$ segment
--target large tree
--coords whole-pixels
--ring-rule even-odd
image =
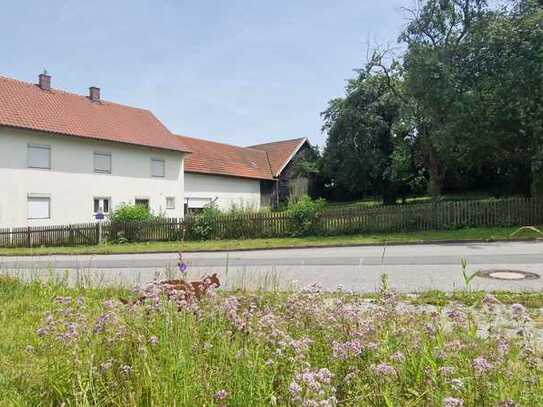
[[[466,120],[472,110],[469,106],[472,102],[470,80],[464,73],[465,64],[468,58],[469,44],[474,33],[481,25],[488,13],[485,0],[429,0],[412,11],[412,19],[399,39],[408,46],[404,57],[405,81],[405,92],[410,104],[419,154],[429,174],[429,192],[436,199],[441,195],[446,171],[469,158],[469,153],[478,142],[471,122]]]
[[[543,166],[543,9],[537,0],[522,0],[513,3],[511,8],[496,12],[483,29],[474,37],[471,50],[475,63],[466,68],[466,72],[473,73],[473,69],[477,66],[478,98],[476,111],[481,125],[481,134],[486,134],[485,140],[489,140],[485,153],[513,173],[514,178],[521,191],[528,195],[532,186],[540,187]],[[534,188],[536,193],[542,193],[541,188]]]
[[[348,82],[345,97],[332,100],[323,115],[325,123],[323,130],[329,135],[322,159],[323,163],[322,168],[341,198],[354,199],[379,194],[387,204],[395,202],[398,191],[398,181],[403,167],[394,163],[394,157],[405,159],[400,150],[395,156],[396,145],[402,144],[402,137],[394,132],[400,116],[400,106],[401,102],[391,90],[389,80],[400,82],[397,72],[391,77],[371,72],[371,68],[358,71],[358,76]],[[399,83],[395,83],[394,87],[400,87]]]

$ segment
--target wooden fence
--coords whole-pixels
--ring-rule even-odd
[[[360,208],[329,209],[314,217],[308,218],[297,218],[286,212],[278,212],[208,216],[195,216],[184,219],[159,219],[145,222],[113,223],[105,222],[100,225],[95,223],[61,226],[29,227],[6,229],[0,229],[0,247],[20,247],[86,245],[97,244],[101,241],[123,242],[174,241],[183,240],[205,240],[262,238],[295,236],[305,234],[330,235],[442,230],[456,229],[466,227],[489,227],[535,225],[543,225],[543,199],[512,198],[501,200],[467,201]]]
[[[26,247],[49,246],[57,246],[64,245],[68,246],[81,245],[91,245],[99,243],[99,226],[95,223],[89,223],[87,224],[78,224],[63,226],[42,226],[34,227],[0,228],[0,247]]]

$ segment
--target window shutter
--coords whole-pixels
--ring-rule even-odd
[[[51,168],[50,158],[51,156],[51,150],[49,146],[28,145],[28,167],[32,168],[49,169]]]
[[[165,161],[160,159],[151,159],[151,173],[152,177],[164,177],[165,175]]]
[[[105,153],[94,153],[94,162],[95,172],[102,173],[111,173],[111,154]]]
[[[50,197],[32,197],[28,196],[28,219],[50,219]]]

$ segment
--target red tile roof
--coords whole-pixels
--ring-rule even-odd
[[[192,152],[185,160],[185,172],[191,172],[209,174],[214,174],[237,177],[272,180],[273,176],[266,152],[248,148],[229,145],[185,136],[178,136],[180,143],[189,147]]]
[[[35,130],[63,135],[125,143],[175,151],[187,152],[191,150],[183,145],[150,111],[126,106],[105,101],[93,102],[87,97],[54,89],[49,91],[43,90],[36,85],[0,76],[0,125]]]
[[[252,149],[261,150],[267,152],[272,171],[275,177],[279,176],[288,163],[303,145],[304,143],[308,141],[307,138],[298,138],[296,139],[274,142],[251,146],[248,148]]]

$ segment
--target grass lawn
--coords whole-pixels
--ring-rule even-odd
[[[189,300],[157,284],[148,291],[148,299],[140,305],[124,305],[117,299],[136,295],[112,288],[69,288],[61,284],[34,282],[25,284],[0,276],[0,406],[262,406],[543,406],[543,363],[541,315],[529,306],[541,306],[542,294],[498,293],[494,296],[467,292],[451,294],[433,292],[414,297],[398,297],[383,285],[380,291],[368,297],[345,293],[295,292],[217,292],[198,301]]]
[[[484,200],[491,199],[491,197],[488,193],[473,191],[474,192],[456,193],[445,194],[440,198],[444,202],[449,202],[473,200]],[[374,198],[366,198],[358,201],[342,202],[328,202],[327,206],[331,208],[349,208],[370,207],[382,205],[382,200]],[[416,204],[429,203],[432,201],[432,197],[428,195],[424,195],[406,198],[406,204]],[[398,204],[400,204],[402,200],[398,200]]]
[[[182,250],[186,252],[222,250],[246,250],[257,249],[290,248],[309,246],[332,246],[394,243],[408,243],[456,240],[498,241],[502,240],[535,238],[539,237],[534,232],[524,231],[515,235],[511,236],[518,228],[469,228],[447,231],[440,231],[382,234],[364,235],[330,236],[320,236],[293,238],[281,238],[238,240],[175,242],[160,242],[117,244],[105,244],[93,246],[58,247],[16,248],[0,248],[0,255],[36,255],[59,254],[110,254],[133,253],[174,252]]]

